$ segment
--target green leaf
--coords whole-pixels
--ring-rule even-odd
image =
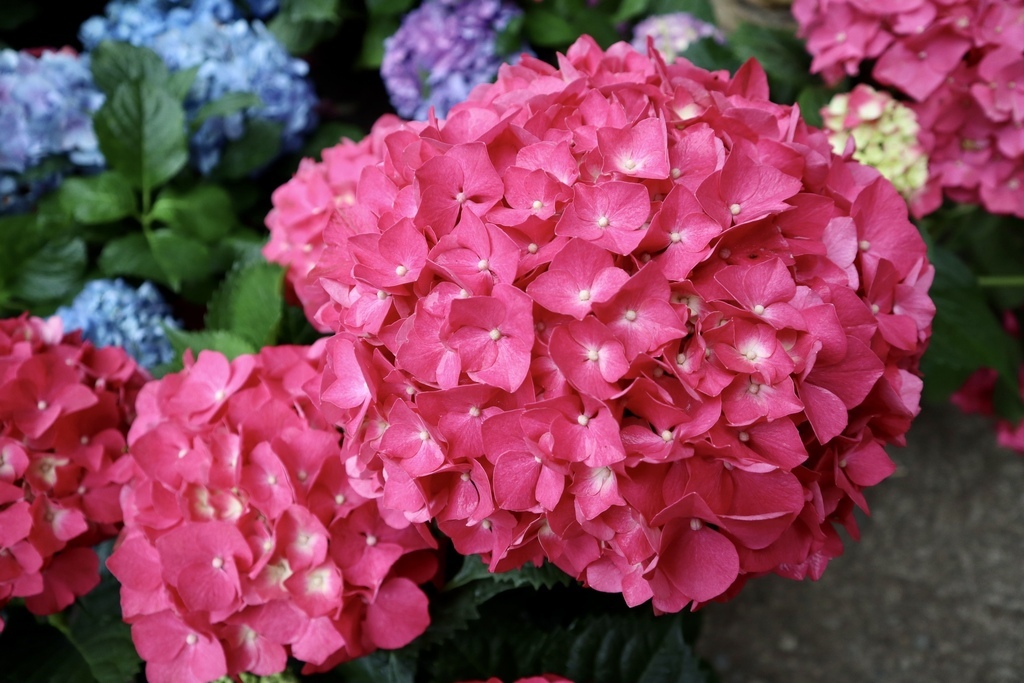
[[[223,354],[229,359],[233,359],[241,355],[257,353],[258,349],[248,341],[231,332],[220,330],[210,330],[194,332],[188,332],[166,327],[166,331],[175,353],[179,358],[186,350],[191,349],[196,356],[201,350],[215,350]],[[181,366],[176,364],[177,369]]]
[[[697,66],[712,71],[724,69],[734,73],[742,63],[727,45],[723,45],[711,38],[704,38],[690,44],[681,56],[687,59]]]
[[[715,24],[717,20],[711,0],[653,0],[649,15],[673,13],[674,12],[684,12],[704,21]]]
[[[678,615],[667,615],[660,617],[639,614],[635,615],[604,615],[582,620],[549,640],[545,657],[546,671],[561,671],[572,680],[586,680],[598,683],[615,683],[619,681],[633,681],[637,683],[703,683],[706,679],[700,668],[699,661],[684,638],[682,617]]]
[[[491,581],[508,584],[509,588],[516,588],[528,586],[534,589],[549,588],[559,585],[568,585],[573,582],[570,577],[551,563],[546,563],[539,567],[527,564],[518,569],[499,573],[493,573],[489,571],[488,566],[478,555],[466,557],[460,570],[445,586],[445,590],[452,590],[475,581]]]
[[[426,634],[418,641],[420,645],[442,642],[467,629],[475,621],[480,619],[480,606],[500,594],[526,587],[536,590],[572,584],[572,579],[552,565],[546,564],[541,567],[525,566],[519,569],[495,574],[488,571],[487,567],[478,556],[470,556],[465,558],[460,570],[445,587],[442,593],[430,603],[431,625]]]
[[[795,101],[800,91],[818,79],[810,74],[810,57],[801,41],[795,37],[793,30],[742,23],[729,37],[729,44],[742,62],[753,57],[761,64],[769,78],[773,101],[789,103]]]
[[[208,118],[227,116],[251,107],[258,107],[263,104],[261,99],[257,94],[250,92],[232,92],[226,94],[218,99],[206,104],[198,110],[195,117],[190,124],[193,130],[197,130]]]
[[[134,185],[146,193],[168,181],[184,167],[188,159],[184,112],[181,103],[166,91],[148,82],[135,81],[121,84],[94,117],[94,125],[99,144],[108,164],[121,173]]]
[[[40,8],[37,4],[28,0],[5,0],[3,11],[0,15],[0,30],[5,31],[15,29],[33,19]]]
[[[198,74],[200,68],[198,65],[187,69],[177,71],[171,74],[167,80],[166,87],[169,92],[180,101],[184,101],[188,94]]]
[[[106,576],[99,586],[82,598],[65,613],[66,617],[55,624],[65,635],[85,661],[90,672],[98,683],[124,683],[131,680],[139,670],[142,662],[137,654],[131,638],[130,627],[122,621],[119,585],[112,576]]]
[[[820,128],[823,124],[821,111],[830,101],[834,94],[832,90],[819,85],[812,85],[802,89],[797,96],[797,100],[802,118],[810,125]]]
[[[203,183],[183,191],[168,187],[161,192],[153,206],[150,217],[172,227],[177,233],[195,238],[209,244],[215,243],[227,235],[236,226],[237,220],[231,198],[227,191],[220,186]]]
[[[22,266],[23,261],[28,254],[38,248],[46,239],[45,233],[41,230],[32,214],[23,214],[10,216],[0,216],[0,242],[3,246],[0,250],[0,282],[9,282]]]
[[[123,42],[114,42],[105,40],[91,52],[90,67],[97,87],[109,96],[113,95],[121,84],[146,81],[156,88],[163,86],[170,76],[168,70],[162,59],[150,49],[136,46]]]
[[[170,229],[163,229],[149,232],[147,237],[152,254],[165,276],[166,281],[174,291],[180,291],[183,281],[203,279],[210,274],[210,254],[206,246],[193,238]]]
[[[114,222],[132,215],[136,211],[137,200],[131,185],[123,176],[113,170],[95,176],[79,178],[67,178],[61,185],[59,191],[59,200],[63,209],[78,222],[88,225],[100,224]]]
[[[615,23],[629,21],[646,13],[650,4],[651,0],[622,0],[617,11],[613,16]]]
[[[530,43],[543,47],[559,48],[567,45],[574,41],[581,33],[581,29],[576,27],[565,18],[542,6],[533,5],[527,8],[525,18],[525,31]]]
[[[11,282],[10,289],[11,296],[31,308],[37,308],[37,314],[54,307],[77,292],[83,284],[87,261],[86,247],[84,241],[78,238],[72,238],[47,243],[37,252],[28,257],[21,265],[17,277]]]
[[[324,335],[313,327],[306,317],[302,309],[297,306],[287,305],[284,310],[278,336],[278,344],[311,345]]]
[[[421,653],[421,668],[434,683],[447,683],[453,680],[479,679],[495,676],[507,681],[542,673],[560,674],[572,680],[596,683],[704,683],[706,678],[689,644],[696,637],[691,614],[679,614],[654,617],[649,608],[609,607],[601,595],[582,589],[553,591],[523,590],[505,593],[482,606],[482,622],[489,626],[461,632]]]
[[[163,271],[153,255],[146,237],[141,233],[130,233],[107,242],[103,247],[98,260],[98,265],[102,273],[107,277],[127,276],[162,282],[167,281]]]
[[[306,54],[317,44],[333,35],[340,24],[343,11],[338,0],[284,0],[278,13],[268,24],[269,29],[291,54]]]
[[[242,136],[226,145],[220,161],[214,170],[215,176],[221,178],[236,179],[245,177],[267,165],[280,153],[282,124],[259,119],[246,121],[246,129]]]
[[[366,0],[367,11],[372,15],[396,16],[401,15],[409,11],[413,4],[413,0]]]
[[[277,329],[282,317],[283,304],[282,283],[284,272],[280,265],[263,262],[257,262],[232,271],[210,300],[205,322],[209,329],[229,331],[258,347],[274,344]]]
[[[283,0],[279,14],[287,14],[289,18],[295,21],[322,22],[337,22],[339,18],[339,0]]]
[[[340,666],[335,669],[345,683],[414,683],[415,665],[415,660],[404,653],[391,651],[378,651],[371,654],[351,661]]]
[[[985,367],[996,369],[1002,397],[1017,395],[1015,403],[1020,408],[1017,372],[1020,362],[1020,351],[1016,343],[1004,329],[986,299],[984,291],[977,286],[973,272],[959,257],[941,246],[930,245],[929,256],[936,269],[936,276],[930,294],[937,310],[933,324],[931,341],[922,361],[922,369],[925,376],[925,396],[932,401],[944,401],[977,369]]]
[[[363,41],[360,54],[357,63],[357,67],[365,69],[378,69],[381,65],[384,52],[384,41],[395,33],[399,27],[399,20],[391,15],[371,15],[363,35]]]
[[[964,249],[957,249],[970,259],[972,271],[979,275],[994,276],[1024,276],[1024,234],[1020,220],[1004,216],[996,216],[979,209],[960,219],[950,217],[964,232]],[[999,309],[1010,310],[1015,309],[1024,304],[1024,287],[995,287],[987,290]]]
[[[5,632],[0,637],[0,680],[12,683],[96,683],[96,679],[90,674],[88,666],[76,649],[60,631],[45,622],[41,623],[23,608],[13,608],[7,607]]]
[[[523,49],[524,41],[523,35],[525,23],[526,22],[522,14],[513,16],[506,26],[495,38],[494,49],[496,54],[504,56],[508,56],[517,54]]]

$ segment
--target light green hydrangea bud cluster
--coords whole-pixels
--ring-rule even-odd
[[[821,112],[833,149],[838,155],[843,153],[851,136],[854,140],[854,159],[873,167],[889,180],[904,197],[909,199],[915,192],[923,187],[928,177],[928,157],[919,139],[920,128],[915,113],[886,93],[860,83],[849,93],[837,94]]]

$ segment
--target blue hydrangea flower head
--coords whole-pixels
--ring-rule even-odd
[[[514,55],[499,54],[497,38],[522,11],[510,3],[499,0],[426,0],[420,7],[406,15],[398,31],[385,41],[381,73],[392,104],[401,117],[420,120],[426,119],[430,108],[434,107],[436,116],[445,117],[452,106],[466,99],[473,87],[493,80],[501,64]]]
[[[292,152],[300,147],[305,136],[317,124],[314,109],[317,100],[308,76],[308,66],[304,61],[291,57],[261,21],[242,19],[232,0],[193,0],[189,3],[166,0],[140,0],[136,2],[115,0],[108,5],[104,16],[88,19],[80,29],[80,38],[89,51],[107,39],[127,42],[154,50],[173,72],[199,66],[198,75],[185,101],[186,115],[191,119],[206,104],[232,92],[252,92],[261,98],[262,104],[227,116],[207,119],[192,137],[190,143],[193,163],[203,173],[209,173],[219,163],[225,145],[245,134],[248,121],[259,119],[282,125],[282,149]]]
[[[84,338],[98,347],[113,346],[123,347],[143,368],[150,369],[173,360],[174,353],[163,326],[180,327],[158,290],[152,283],[145,282],[137,290],[120,279],[112,280],[99,279],[88,282],[69,307],[60,307],[56,313],[62,320],[66,332],[81,328]]]
[[[77,169],[94,169],[102,166],[103,160],[92,125],[91,115],[103,104],[103,96],[94,85],[87,63],[69,49],[33,53],[5,49],[0,51],[0,192],[0,215],[21,212],[32,207],[40,195],[56,186],[64,175]]]
[[[724,42],[724,36],[716,26],[684,12],[650,16],[638,23],[634,29],[633,47],[646,55],[648,36],[653,38],[655,47],[667,62],[671,62],[684,53],[690,45],[704,38],[710,38],[720,43]]]

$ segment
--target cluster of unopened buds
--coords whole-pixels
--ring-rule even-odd
[[[92,546],[116,535],[121,518],[119,492],[133,470],[125,453],[125,436],[132,418],[130,407],[145,378],[122,348],[96,349],[77,334],[64,335],[59,319],[44,320],[24,316],[0,321],[0,608],[12,598],[23,598],[28,609],[39,616],[57,613],[99,584],[99,559]]]
[[[127,437],[136,470],[121,498],[126,526],[107,565],[121,584],[122,611],[151,682],[205,682],[244,673],[265,676],[284,671],[288,655],[307,663],[305,672],[321,671],[379,648],[398,648],[422,633],[428,625],[427,598],[418,585],[431,579],[437,568],[434,540],[425,526],[385,510],[350,486],[339,448],[337,431],[324,421],[306,389],[320,387],[322,345],[311,347],[267,347],[257,356],[242,356],[230,362],[219,353],[203,351],[194,362],[187,356],[185,370],[146,385],[137,399],[138,416]]]
[[[461,554],[481,553],[495,572],[546,558],[589,586],[670,612],[726,596],[750,577],[770,572],[815,579],[843,548],[835,525],[856,531],[853,508],[867,506],[861,490],[884,479],[894,468],[882,445],[901,442],[920,401],[919,363],[935,310],[926,292],[934,273],[902,198],[877,171],[834,153],[824,133],[804,125],[793,108],[770,103],[765,73],[752,61],[731,76],[641,54],[623,43],[604,51],[584,36],[553,67],[527,55],[451,111],[449,117],[389,127],[372,136],[375,161],[360,156],[354,203],[313,200],[310,212],[324,228],[322,252],[302,281],[321,290],[314,322],[331,330],[321,395],[323,415],[343,430],[342,456],[359,494],[417,524],[434,520]]]
[[[928,160],[919,137],[920,129],[913,111],[884,91],[879,91],[865,84],[858,84],[851,92],[837,94],[821,112],[824,126],[836,154],[843,154],[852,138],[853,158],[880,171],[904,197],[911,198],[926,184],[928,172]]]
[[[925,150],[929,157],[929,179],[925,191],[916,195],[911,206],[918,215],[929,213],[940,205],[943,195],[957,202],[981,203],[989,212],[1024,216],[1024,116],[1019,85],[1024,74],[1024,0],[945,2],[937,0],[903,3],[869,3],[852,0],[795,0],[792,8],[813,58],[812,69],[834,83],[844,74],[856,75],[865,60],[875,60],[871,75],[874,80],[907,96],[922,128],[930,136]]]

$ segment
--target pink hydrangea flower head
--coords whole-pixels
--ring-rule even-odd
[[[927,186],[910,196],[913,212],[920,217],[938,208],[944,196],[956,202],[980,203],[990,212],[1024,217],[1024,196],[1019,190],[1024,177],[1024,102],[1018,84],[1024,76],[1024,2],[913,0],[877,4],[860,0],[794,0],[793,11],[813,58],[812,69],[833,83],[846,74],[858,74],[863,61],[874,60],[871,77],[906,98],[920,125],[919,141],[928,161]]]
[[[127,436],[134,472],[121,498],[126,524],[107,566],[122,584],[122,610],[151,681],[203,681],[245,673],[269,677],[284,670],[289,655],[307,663],[306,672],[323,670],[381,647],[397,649],[428,627],[427,598],[418,585],[430,579],[437,566],[434,541],[427,528],[381,508],[381,501],[361,495],[347,473],[337,433],[318,410],[324,344],[309,347],[268,347],[256,356],[242,356],[232,361],[208,350],[186,360],[185,370],[146,385],[139,396],[139,417]]]
[[[99,584],[99,560],[91,546],[115,536],[123,518],[118,502],[121,486],[132,472],[129,459],[124,457],[126,435],[134,415],[133,404],[147,377],[122,348],[96,349],[77,332],[64,336],[59,319],[44,320],[26,316],[0,321],[0,579],[0,608],[12,597],[22,597],[30,611],[41,616],[59,612]]]
[[[930,335],[933,307],[926,293],[934,272],[902,198],[878,171],[834,152],[826,134],[803,123],[794,109],[769,102],[766,74],[752,61],[732,77],[616,44],[605,51],[585,35],[551,66],[526,56],[451,110],[450,118],[396,128],[384,135],[382,160],[363,171],[348,222],[324,233],[325,248],[315,269],[335,302],[320,391],[323,414],[344,430],[341,451],[354,490],[410,524],[435,520],[461,554],[481,553],[495,572],[546,558],[589,585],[668,612],[730,596],[752,575],[815,576],[842,550],[834,526],[854,527],[853,508],[867,506],[862,493],[892,469],[880,445],[900,442],[919,406],[919,358]],[[371,294],[384,310],[370,325],[360,302]]]

